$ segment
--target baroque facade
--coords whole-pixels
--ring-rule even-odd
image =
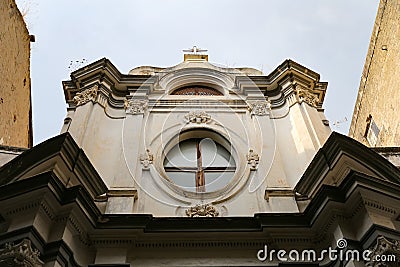
[[[399,264],[400,216],[400,171],[392,162],[399,166],[399,153],[372,150],[350,138],[331,131],[322,109],[327,83],[321,82],[319,74],[291,60],[286,60],[267,76],[253,68],[222,68],[209,63],[206,55],[193,53],[185,55],[183,62],[170,68],[138,67],[122,75],[108,59],[101,59],[72,73],[71,80],[63,82],[64,95],[69,108],[60,134],[26,151],[16,151],[5,159],[5,152],[0,154],[5,163],[0,169],[0,263],[23,261],[29,266],[287,266],[291,261],[306,266],[381,266],[371,258],[329,257],[320,252],[330,248],[343,254],[367,251],[369,256],[393,255],[394,259],[387,264]],[[307,248],[308,258],[293,260],[286,255],[286,261],[276,252],[296,250],[301,254]]]

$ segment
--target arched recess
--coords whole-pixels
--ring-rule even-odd
[[[201,90],[205,91],[212,92],[205,89],[213,89],[213,95],[226,95],[230,89],[234,86],[234,79],[227,74],[213,69],[199,68],[186,68],[173,71],[164,76],[160,78],[159,82],[160,86],[164,89],[167,94],[178,95],[176,92],[180,90],[184,90],[183,88],[195,87],[204,88]]]

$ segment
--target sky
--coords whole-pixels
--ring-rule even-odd
[[[108,58],[121,72],[127,74],[132,68],[143,65],[166,67],[175,65],[183,61],[183,50],[195,46],[208,49],[209,61],[231,67],[252,67],[262,70],[266,76],[286,59],[291,59],[321,75],[321,81],[328,81],[328,88],[323,107],[333,130],[347,134],[349,127],[372,30],[379,2],[378,0],[246,0],[231,1],[199,0],[154,0],[146,1],[124,0],[109,1],[101,0],[16,0],[25,16],[30,34],[36,35],[36,42],[31,44],[31,67],[34,145],[60,133],[66,111],[66,106],[61,81],[69,80],[71,71],[104,57]]]

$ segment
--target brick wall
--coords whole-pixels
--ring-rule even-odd
[[[381,0],[379,6],[377,15],[364,68],[361,79],[360,86],[349,133],[349,136],[369,146],[374,146],[364,137],[368,122],[367,118],[371,115],[374,122],[379,130],[376,146],[400,146],[400,43],[400,0]]]
[[[18,147],[30,147],[32,143],[31,118],[30,73],[30,37],[24,21],[16,5],[14,0],[0,0],[0,145],[4,145]]]

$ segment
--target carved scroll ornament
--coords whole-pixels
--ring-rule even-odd
[[[195,123],[199,124],[203,123],[207,123],[211,121],[211,116],[204,111],[192,111],[188,113],[185,117],[189,123]]]
[[[247,103],[249,104],[248,110],[249,109],[251,115],[264,116],[269,114],[270,107],[270,103],[266,101],[255,101]]]
[[[148,100],[142,99],[126,99],[124,103],[124,107],[127,114],[131,114],[135,115],[139,114],[143,114],[146,109],[148,105]]]
[[[197,205],[186,210],[186,215],[189,217],[216,217],[220,214],[219,213],[215,207],[209,204],[204,204],[200,205]]]
[[[396,240],[389,240],[382,236],[379,236],[374,247],[370,249],[369,259],[371,260],[366,263],[366,267],[371,267],[392,266],[400,266],[400,241]],[[383,259],[382,255],[383,256],[388,259],[393,259],[393,261],[377,261],[377,259]]]
[[[38,250],[32,248],[30,239],[25,239],[20,243],[15,245],[10,243],[6,244],[4,249],[0,249],[0,266],[22,266],[35,267],[39,267],[43,266],[43,262],[39,258],[40,254]]]
[[[320,102],[319,97],[315,94],[313,93],[309,90],[300,86],[298,86],[296,90],[297,96],[305,102],[311,106],[316,108],[319,106]]]
[[[97,94],[98,90],[98,86],[96,85],[95,85],[90,88],[84,90],[84,91],[76,93],[76,94],[73,99],[74,102],[76,106],[82,105],[85,104],[90,101],[96,101]]]

